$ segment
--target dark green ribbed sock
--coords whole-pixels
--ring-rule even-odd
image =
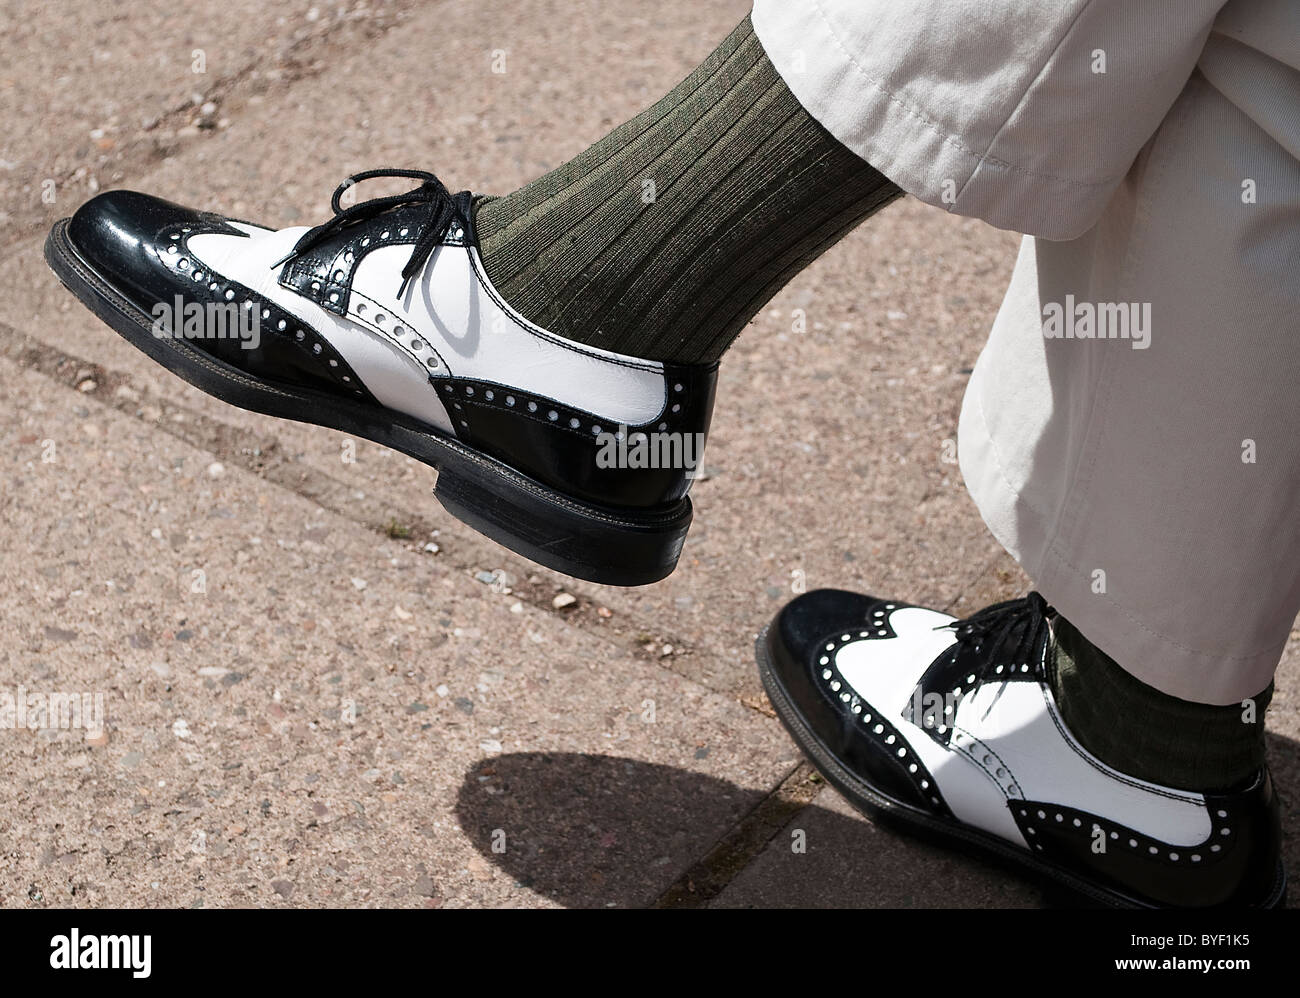
[[[1113,768],[1131,776],[1167,786],[1199,792],[1225,790],[1252,776],[1264,763],[1264,714],[1273,693],[1273,684],[1253,699],[1253,721],[1248,721],[1244,705],[1214,706],[1185,701],[1153,689],[1128,673],[1059,615],[1053,620],[1054,652],[1049,661],[1049,680],[1066,726],[1087,750]]]
[[[481,201],[475,215],[486,272],[509,303],[533,322],[569,339],[638,357],[692,363],[715,361],[764,303],[791,278],[866,217],[901,194],[899,188],[832,137],[801,106],[769,62],[747,18],[701,66],[665,97],[563,166],[507,196]]]

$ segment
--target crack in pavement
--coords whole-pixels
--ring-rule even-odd
[[[738,821],[709,852],[686,871],[653,903],[652,908],[703,908],[721,893],[767,846],[795,815],[808,806],[826,784],[810,763],[805,760],[798,763],[776,788],[758,802],[752,810]]]

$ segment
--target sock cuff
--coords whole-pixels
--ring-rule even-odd
[[[746,17],[700,66],[668,94],[564,165],[503,198],[478,200],[475,215],[486,273],[508,302],[538,325],[571,340],[647,359],[687,364],[715,363],[762,305],[794,275],[861,220],[902,193],[890,181],[837,140],[804,109],[772,65]]]

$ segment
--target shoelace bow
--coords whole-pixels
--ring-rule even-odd
[[[945,690],[961,683],[967,674],[975,674],[977,684],[1000,666],[1012,667],[1027,664],[1036,669],[1038,662],[1029,659],[1049,633],[1049,622],[1057,613],[1038,592],[1032,591],[1024,597],[991,605],[966,618],[934,628],[953,630],[959,646],[951,656],[942,656],[922,677],[921,686],[926,690]],[[978,654],[978,661],[971,661]]]
[[[402,298],[410,281],[419,274],[426,261],[453,223],[458,221],[468,231],[469,223],[465,209],[471,197],[468,191],[453,195],[435,175],[426,171],[382,168],[364,171],[350,176],[336,188],[331,200],[334,217],[304,233],[286,256],[271,266],[275,269],[319,244],[331,235],[399,206],[410,204],[428,204],[430,212],[430,220],[414,244],[411,255],[401,273],[402,280],[397,297]],[[420,186],[405,193],[371,199],[344,208],[341,203],[342,194],[360,182],[379,177],[398,177],[423,181]]]

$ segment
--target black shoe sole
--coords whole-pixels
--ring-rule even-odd
[[[412,418],[309,389],[266,382],[225,363],[178,338],[154,336],[152,317],[130,302],[81,257],[67,236],[67,218],[55,223],[45,243],[45,260],[64,285],[117,333],[162,366],[208,394],[249,411],[327,427],[390,447],[439,469],[434,494],[448,512],[491,539],[538,564],[590,582],[620,586],[639,586],[659,581],[673,572],[693,516],[689,496],[660,509],[633,511],[596,506],[562,494]]]
[[[762,684],[784,728],[820,774],[860,812],[872,819],[929,842],[968,853],[975,852],[997,864],[1026,874],[1055,893],[1064,891],[1069,901],[1115,908],[1151,909],[1157,906],[1082,877],[1072,871],[1028,853],[991,834],[949,818],[940,817],[889,797],[842,765],[804,721],[785,690],[768,648],[768,626],[756,638],[755,652]],[[1286,906],[1286,873],[1279,859],[1275,880],[1268,897],[1252,907],[1270,909]]]

